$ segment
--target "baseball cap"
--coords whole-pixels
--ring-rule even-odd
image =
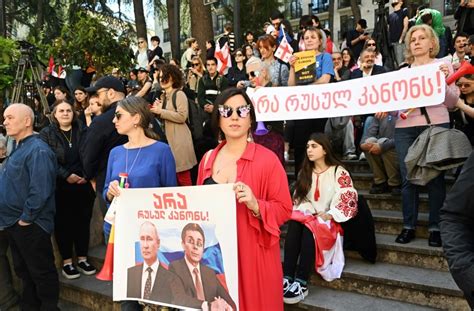
[[[86,88],[87,93],[93,93],[102,88],[114,89],[115,91],[120,92],[126,94],[126,91],[124,85],[121,80],[115,77],[111,76],[105,76],[96,81],[98,82],[96,82],[93,86]]]
[[[148,72],[146,73],[150,72],[144,67],[138,67],[137,70],[139,72]]]

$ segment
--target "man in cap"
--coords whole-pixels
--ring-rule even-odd
[[[86,178],[90,180],[95,178],[96,184],[96,192],[101,196],[104,186],[109,153],[113,147],[127,143],[127,137],[118,134],[112,121],[114,119],[117,102],[125,98],[126,91],[122,82],[118,79],[112,76],[106,76],[99,79],[94,86],[85,89],[89,93],[96,93],[98,96],[98,100],[102,107],[102,114],[94,118],[86,133],[85,138],[80,150]]]
[[[354,56],[354,58],[356,61],[359,57],[364,45],[366,40],[368,39],[369,33],[366,31],[367,27],[367,22],[365,19],[361,19],[357,22],[355,30],[350,31],[347,36],[347,45],[351,50]]]

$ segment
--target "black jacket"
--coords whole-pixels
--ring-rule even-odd
[[[80,150],[83,167],[85,173],[85,177],[90,180],[91,179],[96,178],[96,190],[98,193],[102,193],[104,185],[109,153],[115,147],[126,143],[128,140],[127,136],[119,135],[116,130],[113,121],[117,103],[112,103],[104,113],[94,118],[86,132],[83,143]]]
[[[59,179],[67,179],[71,174],[76,172],[71,171],[71,169],[65,166],[66,162],[66,147],[63,142],[63,138],[59,128],[56,124],[53,123],[48,126],[42,129],[39,134],[42,140],[48,144],[55,154],[58,162],[58,170],[57,174]],[[74,135],[71,136],[72,140],[71,139],[72,144],[76,146],[80,146],[81,142],[84,132],[84,127],[80,121],[76,121],[73,125],[72,130]]]
[[[375,65],[374,66],[372,70],[371,76],[379,74],[386,73],[387,71],[383,66]],[[363,77],[363,73],[361,69],[358,68],[352,72],[351,73],[349,79],[354,79],[361,78]]]
[[[474,177],[474,154],[473,152],[464,165],[460,175],[448,195],[440,212],[440,228],[443,244],[444,252],[449,264],[450,271],[459,288],[464,292],[465,296],[469,303],[471,308],[474,308]]]

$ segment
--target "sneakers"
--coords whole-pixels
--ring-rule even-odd
[[[343,158],[345,160],[354,160],[358,159],[358,156],[354,153],[350,153],[346,154]]]
[[[288,290],[290,288],[291,284],[289,280],[285,278],[283,278],[283,294],[285,294]]]
[[[386,182],[380,184],[376,184],[374,183],[369,191],[370,194],[381,194],[385,193],[390,192],[390,190]]]
[[[79,278],[80,276],[80,274],[72,264],[66,264],[65,266],[64,264],[62,271],[62,275],[66,278],[70,280]]]
[[[96,273],[96,268],[87,262],[87,260],[82,261],[78,262],[77,269],[82,273],[86,275],[92,275]]]
[[[304,299],[308,294],[308,290],[306,285],[302,285],[300,282],[296,281],[290,285],[289,289],[285,292],[284,297],[284,303],[289,304],[294,304],[298,303]]]

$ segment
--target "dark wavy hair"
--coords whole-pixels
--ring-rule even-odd
[[[145,136],[152,139],[156,140],[160,139],[159,135],[154,131],[152,126],[154,117],[151,111],[149,110],[147,101],[141,97],[129,96],[119,101],[117,105],[132,115],[132,116],[138,114],[140,117],[140,121],[138,125],[139,127],[143,128]]]
[[[176,66],[168,64],[164,64],[160,69],[161,71],[161,79],[165,81],[169,81],[170,77],[173,80],[172,87],[174,89],[181,89],[184,84],[184,79],[183,74],[180,69]]]
[[[343,55],[343,52],[346,51],[347,51],[350,57],[350,60],[348,65],[347,68],[350,69],[356,64],[356,61],[352,52],[349,48],[345,48],[341,51],[341,55]]]
[[[311,188],[312,180],[312,174],[314,167],[314,162],[310,161],[305,151],[305,156],[295,185],[295,189],[293,197],[294,201],[299,204],[307,200],[306,197]],[[308,142],[313,141],[322,146],[323,150],[326,152],[325,159],[325,164],[329,166],[335,166],[333,165],[343,166],[342,162],[338,159],[334,151],[333,151],[331,143],[329,139],[325,134],[321,133],[314,133],[309,136]]]
[[[74,91],[74,105],[77,112],[83,111],[83,110],[89,106],[88,99],[88,93],[84,87],[82,86],[78,86]],[[84,93],[85,95],[85,100],[84,98],[85,106],[86,107],[81,106],[83,105],[77,101],[75,94],[76,91],[80,91]]]
[[[243,97],[246,103],[251,106],[250,112],[251,126],[251,131],[254,132],[257,126],[255,110],[253,104],[251,100],[248,96],[244,89],[241,89],[233,87],[232,88],[228,88],[218,95],[214,103],[213,111],[211,117],[211,124],[213,131],[215,135],[218,139],[225,139],[225,136],[220,127],[219,123],[220,119],[220,115],[218,109],[219,106],[225,104],[229,98],[239,95]]]

